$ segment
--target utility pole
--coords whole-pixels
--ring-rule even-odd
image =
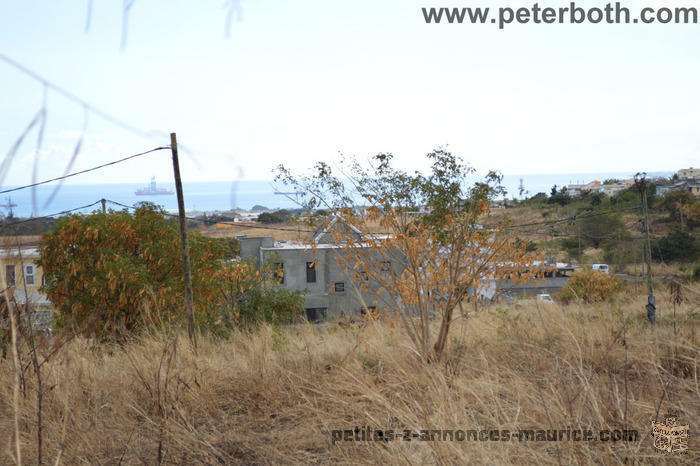
[[[102,208],[102,212],[103,214],[106,213],[106,201],[104,198],[100,200]]]
[[[635,176],[635,184],[640,191],[641,195],[644,220],[643,222],[646,240],[645,259],[647,266],[647,277],[648,299],[648,304],[646,305],[647,315],[649,321],[651,325],[655,325],[656,315],[655,296],[654,298],[653,292],[651,262],[650,227],[648,212],[647,190],[646,173],[637,173]]]
[[[186,227],[186,222],[183,193],[180,173],[176,133],[170,133],[173,166],[177,198],[182,254],[186,304],[186,309],[188,324],[188,335],[195,351],[197,348],[195,329],[195,322],[192,285],[191,272]]]

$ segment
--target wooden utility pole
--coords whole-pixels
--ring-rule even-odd
[[[102,208],[102,212],[105,213],[106,213],[106,198],[105,200],[104,198],[100,200]]]
[[[195,328],[195,322],[192,285],[188,243],[187,238],[184,202],[182,186],[180,174],[178,152],[177,146],[176,133],[170,133],[173,166],[177,198],[179,222],[181,241],[181,247],[183,263],[184,282],[185,288],[186,310],[188,322],[188,335],[195,351],[197,347]]]
[[[640,191],[641,195],[644,220],[644,227],[646,242],[645,255],[645,259],[647,267],[648,304],[646,305],[647,315],[649,321],[651,325],[655,325],[656,315],[655,298],[653,294],[652,274],[651,263],[650,226],[648,212],[646,173],[637,173],[635,176],[635,183]]]

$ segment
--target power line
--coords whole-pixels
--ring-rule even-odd
[[[634,207],[612,210],[601,212],[594,213],[587,215],[575,215],[562,219],[539,222],[535,222],[509,226],[505,229],[512,229],[531,226],[544,225],[551,225],[568,222],[569,221],[588,218],[605,215],[612,213],[622,212],[632,210],[636,210],[642,208],[639,206],[634,206]]]
[[[20,190],[41,185],[68,178],[110,166],[141,156],[165,149],[170,149],[170,146],[162,146],[144,152],[132,155],[110,162],[94,167],[51,179],[5,190],[0,191],[0,194],[3,194]]]
[[[34,221],[46,219],[70,213],[97,205],[102,201],[99,200],[90,204],[59,212],[38,217],[32,217],[27,219],[9,223],[0,223],[0,229]]]

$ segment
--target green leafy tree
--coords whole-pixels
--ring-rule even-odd
[[[74,215],[61,218],[54,229],[43,236],[40,262],[47,280],[44,290],[58,311],[57,325],[67,326],[85,335],[120,338],[137,329],[148,309],[159,317],[175,323],[184,317],[184,287],[179,233],[177,223],[167,218],[162,209],[144,202],[133,214],[125,210],[94,213],[86,216]],[[211,313],[212,304],[219,298],[219,286],[215,276],[221,264],[218,259],[224,255],[224,247],[192,231],[189,238],[195,304],[199,322],[215,319]]]
[[[620,237],[624,239],[630,236],[629,231],[619,215],[617,214],[607,214],[587,217],[577,220],[573,232],[580,234],[582,239],[588,244],[598,248],[604,241]]]
[[[679,230],[673,230],[664,237],[654,240],[652,244],[652,259],[659,261],[671,261],[694,262],[700,258],[700,241],[687,232]]]
[[[569,204],[573,201],[570,195],[567,191],[566,187],[563,187],[561,190],[557,191],[557,187],[558,186],[554,185],[551,191],[551,196],[547,199],[547,203],[552,204],[558,204],[562,206]]]

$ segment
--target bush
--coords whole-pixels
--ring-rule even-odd
[[[236,327],[250,327],[265,323],[279,324],[292,322],[303,314],[304,296],[298,291],[292,291],[275,286],[279,281],[279,270],[273,265],[259,267],[249,262],[231,262],[219,272],[218,278],[222,286],[221,293],[224,299],[221,309],[221,319],[211,328],[217,333],[225,333]]]
[[[579,242],[577,238],[571,237],[567,237],[559,239],[559,243],[561,247],[569,256],[574,257],[579,257]]]
[[[587,269],[578,272],[570,279],[568,283],[560,292],[560,297],[564,302],[568,302],[578,299],[588,303],[595,303],[609,300],[619,293],[624,289],[624,281],[617,277],[608,275],[603,272]]]

